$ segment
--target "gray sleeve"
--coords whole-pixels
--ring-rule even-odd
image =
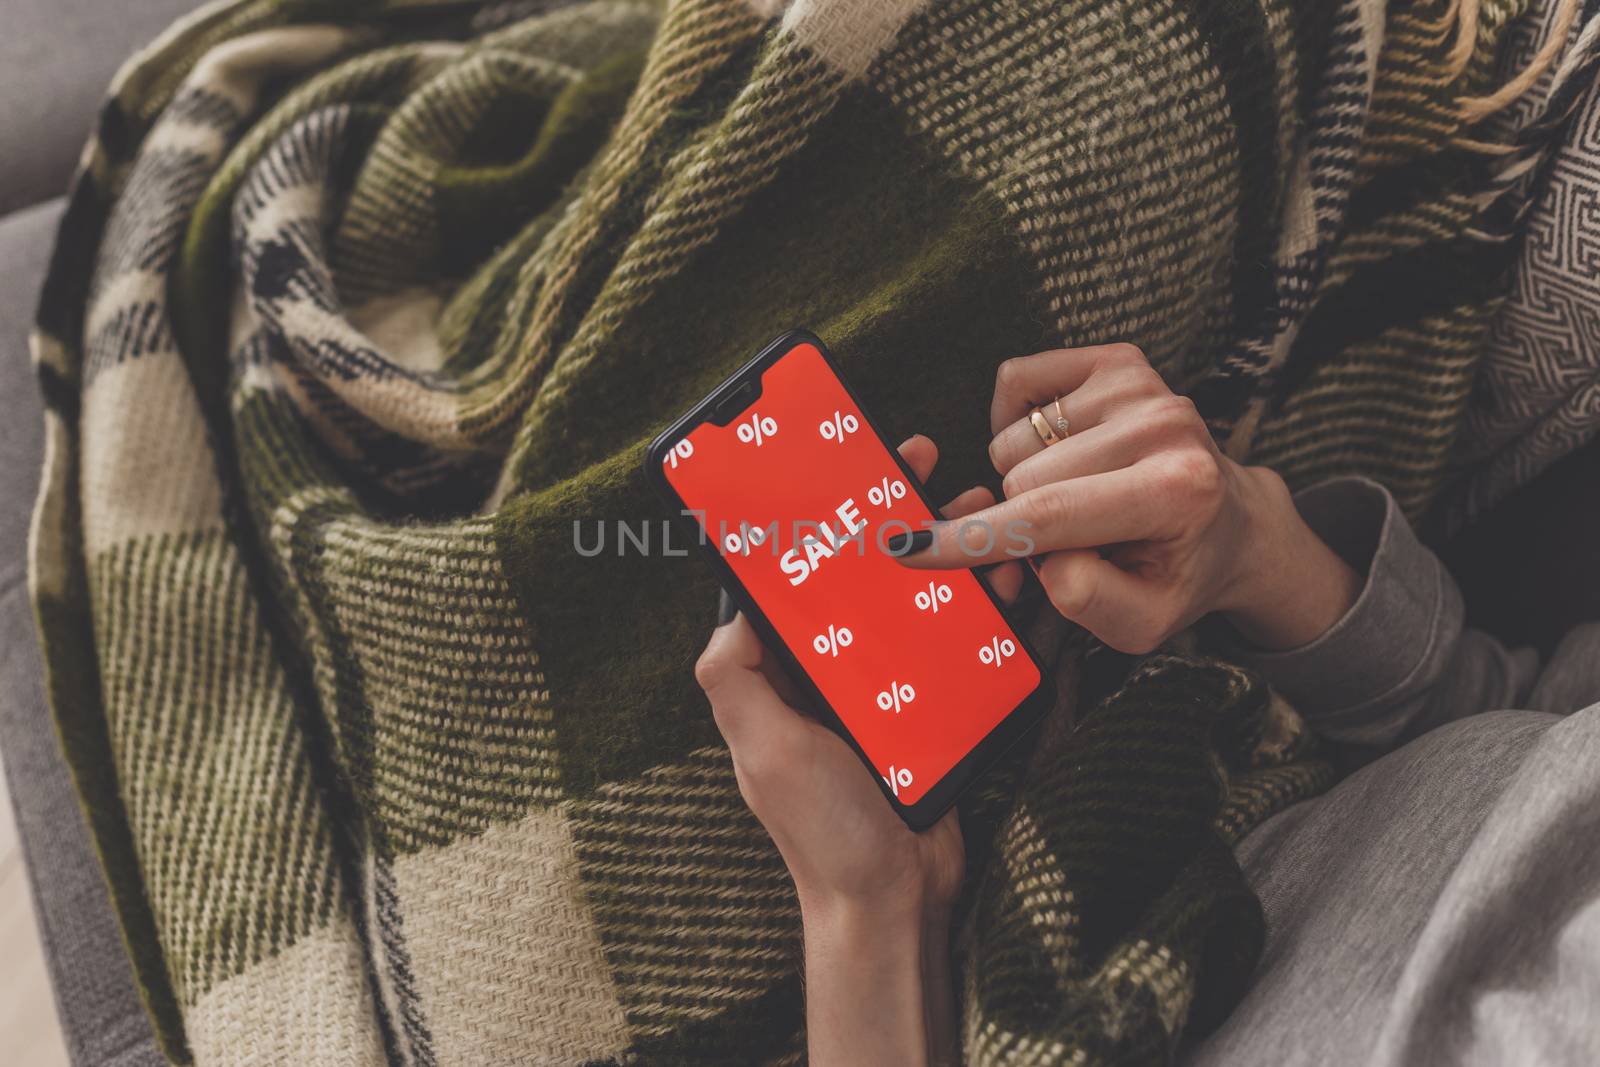
[[[1371,751],[1383,751],[1445,722],[1487,710],[1522,706],[1538,675],[1538,656],[1530,649],[1508,650],[1488,635],[1464,628],[1462,600],[1458,587],[1438,558],[1420,543],[1390,494],[1374,481],[1345,477],[1297,493],[1294,503],[1316,533],[1366,579],[1360,595],[1346,615],[1312,643],[1281,653],[1239,648],[1238,658],[1259,672],[1306,717],[1313,729],[1325,738]]]

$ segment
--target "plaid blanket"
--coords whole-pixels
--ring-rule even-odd
[[[1537,52],[1565,34],[1570,44],[1524,99],[1498,116],[1497,142],[1519,146],[1504,168],[1513,185],[1498,207],[1521,217],[1501,232],[1517,239],[1509,293],[1494,321],[1456,453],[1461,475],[1451,482],[1441,519],[1453,526],[1468,522],[1565,455],[1590,441],[1600,424],[1600,142],[1600,0],[1586,1],[1582,18],[1567,18],[1569,6],[1541,0],[1538,16],[1513,23],[1504,61],[1513,69],[1526,69]]]
[[[1272,463],[1296,485],[1347,472],[1378,477],[1418,516],[1439,493],[1514,243],[1494,238],[1501,179],[1484,119],[1523,89],[1495,74],[1501,39],[1526,0],[1190,0],[710,0],[469,3],[459,0],[236,0],[185,19],[120,72],[83,160],[40,305],[34,350],[47,404],[48,462],[35,520],[31,576],[55,713],[152,1019],[173,1061],[206,1063],[794,1063],[804,1058],[796,906],[781,860],[747,810],[688,668],[711,622],[715,583],[697,560],[634,552],[588,558],[573,550],[575,520],[661,518],[637,470],[644,442],[778,329],[804,322],[825,337],[892,431],[932,433],[948,456],[935,493],[984,479],[985,396],[1000,359],[1051,345],[1130,339],[1199,406],[1234,456]],[[1051,640],[1062,688],[1060,713],[965,802],[972,888],[961,915],[964,1043],[973,1064],[1162,1062],[1237,999],[1263,940],[1261,914],[1227,846],[1273,811],[1324,786],[1331,774],[1256,680],[1219,661],[1165,656],[1114,672],[1066,632]]]

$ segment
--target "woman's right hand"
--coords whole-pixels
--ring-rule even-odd
[[[1030,556],[1054,607],[1117,650],[1148,652],[1207,613],[1223,611],[1247,639],[1264,648],[1292,648],[1317,638],[1349,609],[1360,591],[1360,578],[1302,521],[1282,480],[1266,467],[1244,467],[1221,453],[1191,400],[1174,394],[1135,346],[1113,345],[1050,351],[1010,360],[1000,366],[991,411],[991,460],[1003,479],[1005,501],[955,522],[944,522],[900,561],[912,567],[955,568]],[[1027,416],[1037,406],[1053,416],[1057,397],[1070,428],[1067,437],[1047,447]]]

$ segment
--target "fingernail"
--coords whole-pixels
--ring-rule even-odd
[[[902,557],[926,550],[933,543],[933,531],[926,529],[893,534],[884,540],[885,549],[891,556]]]
[[[717,627],[721,627],[730,623],[736,618],[739,610],[738,606],[725,590],[719,590]]]

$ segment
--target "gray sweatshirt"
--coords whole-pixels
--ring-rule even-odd
[[[1356,605],[1317,642],[1285,653],[1243,655],[1300,709],[1319,736],[1372,759],[1326,794],[1277,815],[1241,842],[1237,856],[1265,906],[1269,936],[1253,989],[1219,1031],[1189,1049],[1187,1063],[1216,1067],[1346,1064],[1431,1065],[1600,1064],[1600,624],[1572,631],[1543,668],[1532,650],[1509,650],[1485,634],[1464,628],[1460,590],[1438,559],[1419,543],[1387,492],[1370,481],[1344,478],[1301,493],[1296,503],[1314,530],[1367,579]]]

